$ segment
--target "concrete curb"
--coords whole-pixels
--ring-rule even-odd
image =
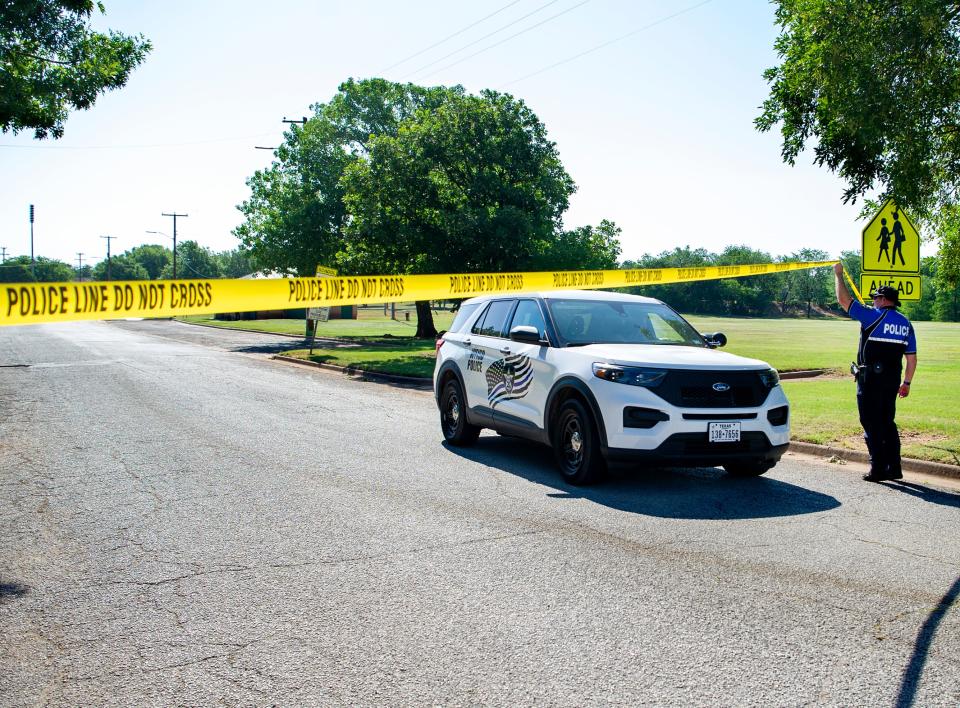
[[[216,329],[223,331],[233,331],[265,335],[279,336],[301,340],[308,346],[308,340],[304,335],[300,335],[251,329],[228,327],[224,327],[216,325],[194,322],[190,322],[174,318],[173,321],[191,326],[195,326]],[[316,338],[316,343],[344,343],[344,340],[332,338]]]
[[[835,457],[840,459],[870,464],[869,454],[860,451],[821,445],[797,441],[791,441],[788,450],[822,457]],[[960,467],[943,463],[932,462],[907,458],[902,458],[902,470],[955,479],[960,479]]]
[[[290,363],[333,371],[365,380],[381,381],[415,388],[419,388],[428,390],[432,389],[433,383],[431,378],[402,376],[364,370],[353,367],[344,367],[320,362],[316,362],[278,354],[271,357],[273,359]]]
[[[823,369],[816,369],[812,370],[804,370],[783,372],[779,372],[779,376],[781,380],[797,379],[802,378],[813,378],[825,374],[827,370]]]

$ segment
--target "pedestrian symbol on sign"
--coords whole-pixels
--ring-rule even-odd
[[[906,213],[889,199],[862,231],[862,262],[864,271],[894,274],[919,274],[919,235]]]

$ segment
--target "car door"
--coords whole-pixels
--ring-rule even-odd
[[[488,304],[484,313],[479,316],[470,331],[470,336],[464,343],[469,349],[466,371],[463,372],[468,404],[474,414],[492,421],[492,411],[490,391],[491,366],[504,357],[501,351],[508,342],[503,335],[516,300],[511,299],[493,300]]]
[[[498,350],[499,359],[493,363],[488,374],[489,397],[494,413],[494,425],[499,428],[504,424],[543,429],[546,400],[556,375],[556,368],[549,358],[551,349],[548,345],[514,341],[506,339]],[[536,327],[543,342],[548,342],[546,322],[540,303],[534,299],[519,299],[513,313],[511,321],[505,331],[508,338],[510,330],[520,325]]]

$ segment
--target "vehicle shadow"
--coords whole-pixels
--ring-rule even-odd
[[[463,458],[499,469],[538,484],[554,488],[558,491],[547,495],[555,499],[580,498],[620,511],[665,518],[714,520],[765,518],[815,513],[837,508],[841,503],[834,497],[771,478],[732,478],[719,468],[615,468],[610,470],[605,480],[596,486],[576,487],[565,483],[556,468],[549,448],[510,438],[482,436],[473,447],[463,448],[443,444],[449,451]]]
[[[309,340],[303,340],[291,339],[288,341],[283,341],[271,342],[253,345],[248,344],[231,347],[229,351],[240,353],[273,354],[279,354],[289,351],[307,349],[310,345]]]
[[[917,484],[900,480],[895,480],[884,485],[928,502],[939,504],[950,507],[960,508],[960,494],[948,492]]]
[[[913,705],[930,648],[939,625],[950,608],[960,595],[960,577],[958,577],[936,606],[930,613],[919,631],[910,660],[904,671],[898,696],[895,704],[897,708],[908,708]]]
[[[29,587],[17,582],[0,582],[0,603],[1,605],[6,598],[19,598],[25,595],[29,592]]]

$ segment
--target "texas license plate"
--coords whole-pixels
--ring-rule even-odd
[[[713,422],[709,424],[709,442],[713,443],[736,442],[740,442],[741,422]]]

